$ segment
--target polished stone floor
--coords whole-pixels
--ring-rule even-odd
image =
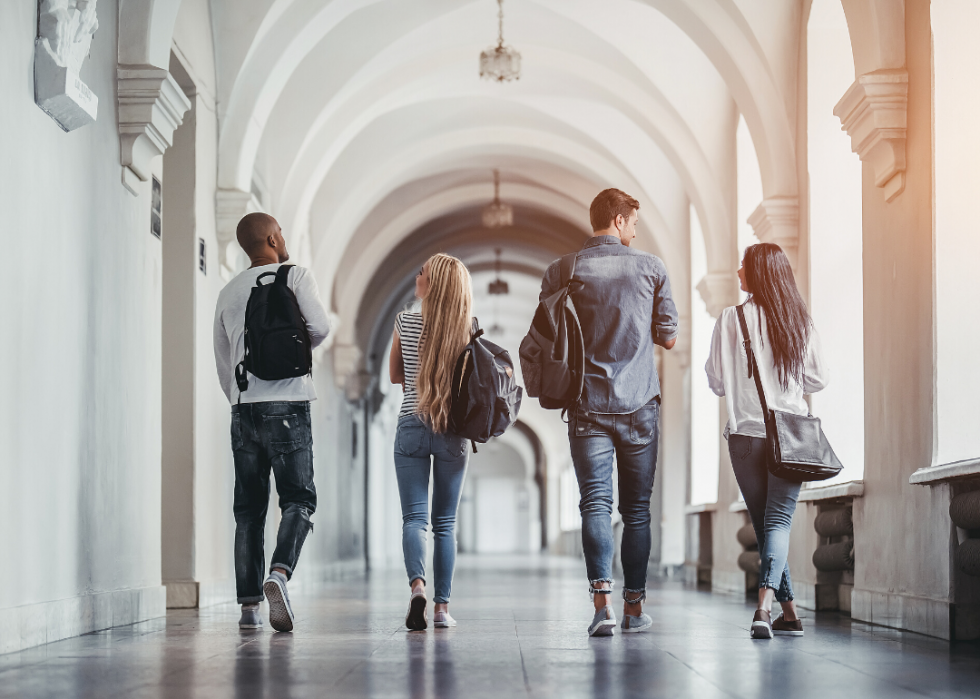
[[[236,606],[170,612],[168,618],[87,635],[0,657],[0,696],[26,699],[35,697],[242,698],[371,697],[495,697],[780,697],[980,697],[980,645],[951,643],[854,622],[835,613],[808,614],[805,637],[752,641],[748,635],[752,607],[736,597],[696,591],[668,582],[653,585],[648,609],[656,622],[650,633],[590,640],[585,630],[591,616],[582,562],[568,558],[462,558],[454,585],[452,612],[459,622],[458,628],[408,633],[402,625],[408,588],[397,571],[326,586],[321,590],[296,596],[297,626],[293,634],[238,631]]]

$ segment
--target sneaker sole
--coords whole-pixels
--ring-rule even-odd
[[[436,628],[452,628],[456,627],[457,623],[435,622],[432,624]]]
[[[795,636],[799,637],[804,635],[804,631],[773,630],[773,635],[788,636]]]
[[[648,630],[652,627],[652,623],[651,625],[645,625],[647,626],[628,628],[621,628],[621,633],[639,633],[644,632]]]
[[[251,630],[263,628],[261,624],[250,625],[248,624],[239,624],[239,628],[242,630]]]
[[[771,628],[763,622],[753,622],[750,632],[751,637],[755,639],[764,639],[768,640],[773,638],[773,632]]]
[[[411,630],[424,630],[428,627],[425,615],[426,599],[422,596],[411,599],[409,612],[406,618],[406,627]]]
[[[589,634],[591,637],[604,636],[613,636],[616,626],[616,622],[613,620],[607,620],[599,623],[597,626],[590,630]]]
[[[285,632],[289,632],[293,630],[293,618],[285,601],[283,590],[277,582],[273,580],[269,580],[264,583],[263,589],[269,605],[269,614],[270,624],[276,631]]]

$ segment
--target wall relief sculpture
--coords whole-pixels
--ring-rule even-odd
[[[96,0],[39,0],[38,27],[35,56],[35,100],[38,106],[50,116],[67,132],[96,121],[98,99],[79,77],[80,66],[88,56],[93,36],[98,27],[96,12]]]

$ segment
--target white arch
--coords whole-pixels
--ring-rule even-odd
[[[441,164],[479,155],[499,156],[510,153],[520,156],[529,156],[557,165],[570,172],[582,172],[586,166],[593,182],[621,182],[652,204],[656,200],[621,164],[584,146],[547,132],[516,128],[463,129],[419,142],[390,155],[386,162],[371,172],[384,173],[383,177],[373,176],[353,184],[326,227],[330,240],[343,242],[384,196],[424,172],[428,174],[446,166]],[[651,206],[644,217],[651,229],[654,241],[665,260],[681,258],[674,253],[676,237],[671,235],[667,225],[655,206]],[[322,279],[334,280],[338,257],[329,258],[322,251],[332,249],[326,239],[319,244],[314,257],[314,264]]]
[[[124,65],[154,66],[168,71],[174,29],[181,0],[120,0],[118,12],[119,21],[118,30],[118,63]]]
[[[708,57],[725,80],[750,130],[760,165],[765,197],[784,196],[798,196],[794,131],[787,112],[786,97],[781,94],[761,46],[733,0],[690,0],[684,3],[673,0],[641,0],[662,13],[688,34]]]
[[[420,201],[385,224],[372,239],[372,245],[357,248],[352,264],[347,264],[343,273],[338,272],[335,290],[337,301],[335,305],[339,318],[337,341],[342,344],[354,344],[354,322],[363,298],[388,254],[405,235],[417,229],[427,221],[472,205],[485,203],[488,199],[488,186],[484,184],[471,184],[449,189],[443,189]],[[532,206],[579,225],[569,215],[569,208],[578,210],[587,221],[588,203],[540,187],[510,184],[504,191],[507,202]],[[346,253],[343,261],[349,262]]]
[[[785,106],[765,58],[747,23],[730,0],[646,0],[646,4],[656,8],[680,27],[711,60],[728,84],[751,129],[759,157],[766,196],[796,195],[795,146]],[[243,68],[229,101],[225,125],[222,130],[219,172],[223,186],[247,189],[251,163],[247,156],[256,143],[275,99],[302,58],[346,16],[356,9],[350,0],[335,0],[313,16],[301,11],[310,7],[310,0],[296,3],[296,12],[282,12],[274,27],[256,36],[255,49],[249,51],[250,62],[256,63],[256,76]],[[561,14],[568,4],[541,0],[535,4]]]
[[[652,85],[645,90],[628,79],[598,63],[573,54],[532,47],[526,54],[542,69],[567,72],[559,81],[585,82],[590,89],[600,91],[605,103],[613,104],[658,146],[676,170],[705,227],[710,271],[727,270],[731,267],[729,238],[732,230],[732,217],[717,179],[697,139],[677,112]],[[312,202],[327,173],[350,142],[375,119],[403,107],[450,94],[461,100],[485,94],[480,85],[469,79],[461,85],[432,74],[413,82],[409,79],[420,74],[420,60],[387,70],[363,69],[379,76],[375,85],[354,79],[329,102],[313,122],[287,175],[280,200],[283,219],[303,229]],[[507,93],[498,96],[497,100],[513,103],[571,124],[573,110],[563,109],[531,96]],[[454,51],[438,55],[440,64],[451,66],[466,58]],[[366,107],[364,97],[371,93],[381,96]],[[366,86],[357,91],[349,87],[354,81]],[[434,84],[439,86],[435,92],[427,88]]]

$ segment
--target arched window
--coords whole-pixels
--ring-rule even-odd
[[[977,305],[980,300],[980,215],[976,203],[980,188],[980,173],[976,165],[980,150],[980,134],[975,123],[980,104],[980,94],[976,74],[980,61],[980,45],[975,31],[980,24],[980,4],[972,0],[945,0],[931,5],[934,55],[934,119],[935,267],[937,419],[936,464],[946,464],[980,457],[980,364],[976,358],[980,340],[980,324],[976,322]]]
[[[835,481],[848,481],[862,478],[864,470],[864,389],[862,223],[862,168],[858,156],[852,152],[850,140],[833,112],[834,107],[854,81],[854,66],[846,21],[840,0],[813,0],[807,27],[807,150],[809,177],[809,221],[810,311],[820,335],[830,374],[830,386],[812,397],[812,408],[845,467]]]
[[[691,301],[692,324],[691,377],[691,473],[690,500],[691,504],[715,503],[718,499],[720,414],[719,399],[708,386],[704,367],[710,351],[711,338],[715,321],[708,312],[705,302],[696,288],[692,288]],[[696,283],[707,274],[706,248],[702,230],[695,208],[690,207],[691,280]]]

